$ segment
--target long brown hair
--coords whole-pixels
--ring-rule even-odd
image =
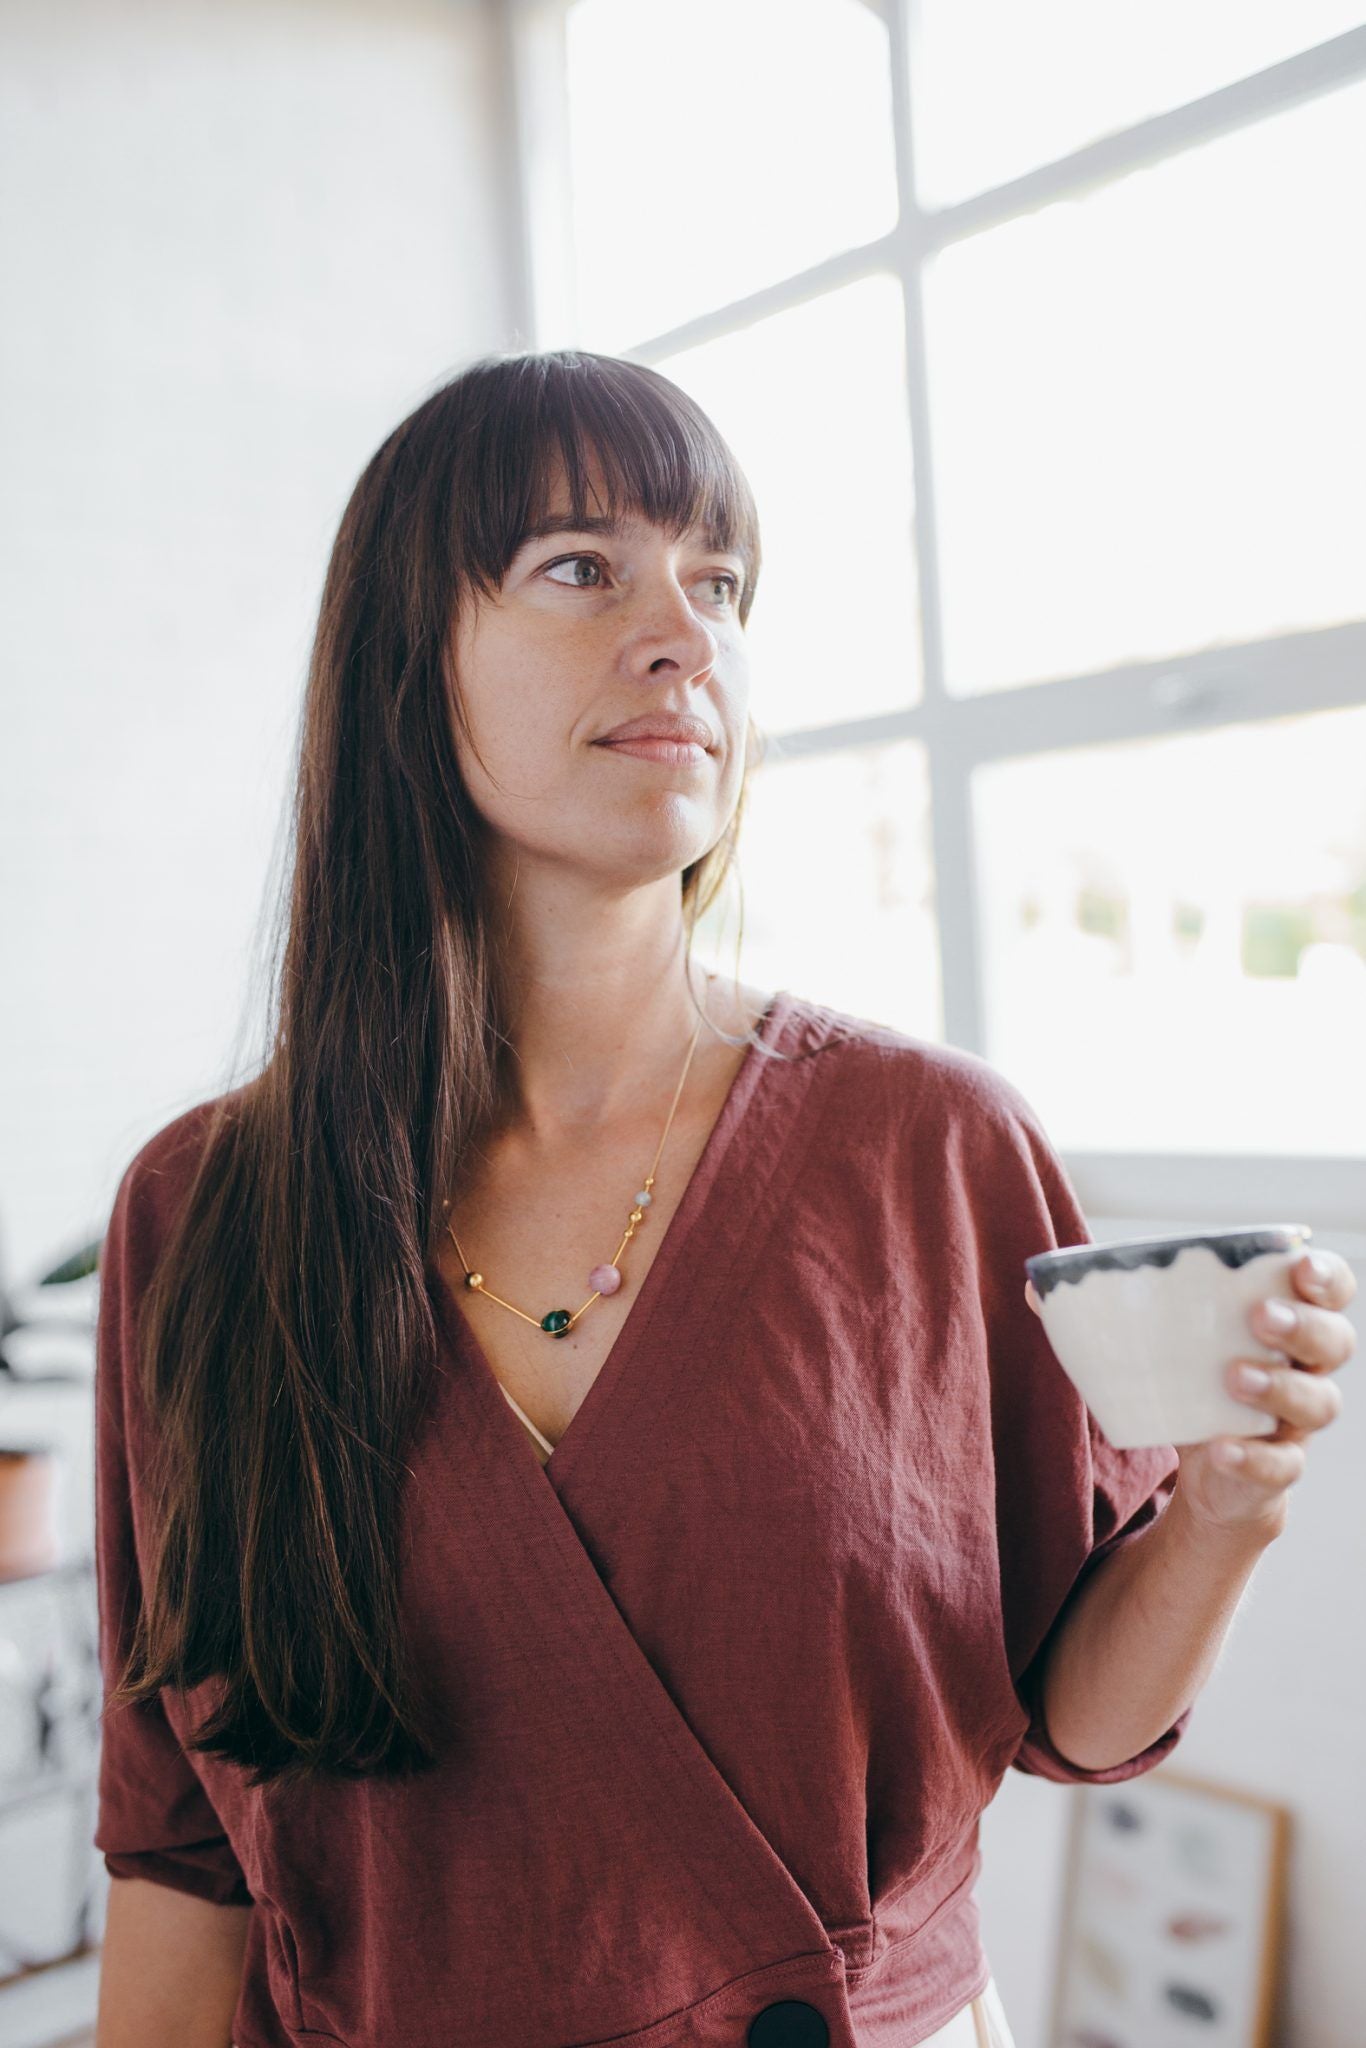
[[[302,711],[287,874],[274,919],[267,1055],[257,1076],[214,1101],[202,1153],[140,1305],[138,1382],[157,1437],[152,1553],[130,1655],[109,1705],[223,1679],[190,1747],[243,1764],[254,1783],[325,1773],[396,1776],[434,1764],[437,1750],[401,1631],[394,1538],[405,1442],[417,1422],[437,1337],[426,1275],[463,1156],[500,1106],[507,999],[480,889],[485,829],[459,774],[450,721],[463,715],[448,665],[452,622],[471,593],[497,590],[561,464],[579,523],[585,517],[585,456],[597,456],[614,514],[625,506],[678,532],[700,522],[710,545],[738,551],[746,569],[738,616],[749,618],[761,557],[750,488],[725,442],[699,407],[666,377],[640,364],[576,350],[485,357],[440,387],[391,433],[365,467],[344,511],[327,570]],[[741,797],[720,841],[680,875],[687,939],[730,873],[747,790],[763,744],[751,719]]]

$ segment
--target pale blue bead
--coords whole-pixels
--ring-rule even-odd
[[[643,1207],[647,1207],[651,1204],[652,1198],[651,1193],[641,1190],[634,1196],[633,1206]]]

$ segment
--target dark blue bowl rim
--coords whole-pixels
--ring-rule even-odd
[[[1123,1269],[1145,1264],[1162,1262],[1180,1250],[1202,1245],[1218,1247],[1228,1263],[1237,1265],[1256,1255],[1288,1249],[1313,1237],[1311,1226],[1279,1223],[1141,1239],[1119,1239],[1058,1248],[1026,1258],[1023,1265],[1031,1281],[1042,1281],[1090,1265]]]

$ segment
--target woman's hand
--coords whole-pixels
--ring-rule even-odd
[[[1349,1264],[1335,1253],[1317,1254],[1329,1269],[1323,1282],[1316,1281],[1308,1252],[1291,1267],[1295,1299],[1257,1303],[1250,1320],[1255,1338],[1284,1355],[1285,1363],[1268,1367],[1252,1360],[1231,1362],[1226,1383],[1235,1397],[1279,1419],[1275,1434],[1247,1438],[1219,1436],[1206,1443],[1176,1446],[1181,1459],[1178,1485],[1192,1513],[1211,1528],[1281,1534],[1288,1514],[1288,1491],[1306,1469],[1305,1439],[1337,1419],[1344,1401],[1339,1386],[1327,1377],[1355,1355],[1355,1327],[1341,1311],[1354,1299],[1358,1287]],[[1264,1388],[1245,1388],[1239,1375],[1249,1364],[1268,1376]],[[1280,1306],[1292,1316],[1292,1325],[1282,1331],[1266,1321],[1266,1310]],[[1025,1289],[1027,1304],[1039,1314],[1039,1299],[1029,1281]]]

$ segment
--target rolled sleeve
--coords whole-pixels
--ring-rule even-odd
[[[1052,1744],[1043,1715],[1041,1689],[1047,1657],[1065,1611],[1091,1573],[1122,1546],[1137,1539],[1165,1510],[1175,1486],[1180,1460],[1172,1444],[1122,1450],[1111,1444],[1059,1363],[1039,1318],[1025,1301],[1025,1258],[1051,1249],[1094,1242],[1065,1169],[1027,1100],[999,1076],[989,1163],[988,1241],[983,1245],[979,1271],[987,1328],[1002,1611],[1007,1661],[1020,1712],[1029,1716],[1010,1767],[1062,1783],[1117,1783],[1150,1770],[1176,1747],[1190,1718],[1191,1708],[1140,1754],[1100,1771],[1074,1765]]]
[[[1043,1714],[1042,1685],[1046,1660],[1063,1618],[1084,1583],[1103,1560],[1143,1533],[1165,1509],[1176,1477],[1174,1473],[1153,1489],[1112,1537],[1095,1544],[1082,1565],[1059,1614],[1036,1655],[1015,1683],[1018,1696],[1030,1718],[1011,1766],[1019,1771],[1064,1783],[1114,1784],[1145,1773],[1163,1760],[1177,1745],[1194,1710],[1190,1707],[1154,1742],[1131,1758],[1102,1769],[1088,1770],[1073,1763],[1052,1744]],[[1093,1520],[1099,1527],[1114,1521],[1121,1512],[1115,1491],[1116,1477],[1096,1481]],[[1092,1434],[1093,1458],[1108,1449],[1110,1459],[1124,1457],[1100,1436],[1098,1425],[1088,1416]]]
[[[124,1670],[142,1597],[138,1526],[145,1510],[137,1490],[135,1447],[139,1444],[134,1315],[153,1262],[155,1229],[144,1185],[145,1147],[120,1182],[100,1253],[95,1378],[95,1554],[100,1659],[103,1687],[94,1843],[112,1877],[141,1877],[220,1904],[251,1904],[254,1900],[241,1864],[195,1764],[172,1728],[161,1698],[110,1705],[109,1696]]]

